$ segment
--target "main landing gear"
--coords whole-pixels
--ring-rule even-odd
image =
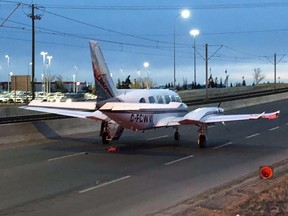
[[[104,131],[106,132],[103,132],[102,137],[102,143],[104,144],[108,144],[111,140],[111,139],[110,135],[108,131]]]
[[[176,128],[176,130],[174,134],[174,139],[175,141],[179,141],[180,139],[180,134],[178,130],[178,128]]]
[[[119,126],[119,125],[115,123],[111,123],[104,121],[102,121],[101,126],[100,135],[102,138],[102,142],[103,144],[107,144],[112,140],[118,140],[122,134],[124,130],[125,129]]]
[[[198,144],[200,148],[204,148],[206,147],[206,143],[205,130],[205,125],[201,125],[198,132],[199,132],[198,140]]]
[[[107,144],[112,140],[110,134],[110,128],[108,124],[108,122],[102,121],[101,126],[100,136],[102,137],[102,142],[103,144]]]
[[[200,148],[205,148],[206,146],[206,142],[205,131],[206,127],[205,125],[201,125],[200,127],[199,125],[199,132],[198,130],[199,134],[198,139],[198,144]],[[179,141],[180,139],[180,134],[178,128],[176,128],[174,135],[174,141]]]

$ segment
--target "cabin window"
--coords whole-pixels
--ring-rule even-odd
[[[153,96],[149,96],[148,101],[149,99],[149,103],[155,103],[155,98]]]
[[[164,102],[163,97],[161,96],[157,96],[157,100],[158,104],[163,104]]]
[[[169,95],[165,95],[165,100],[166,104],[169,104],[170,103],[170,99]]]
[[[174,95],[171,95],[171,101],[173,102],[177,101],[176,100]]]
[[[145,98],[141,98],[139,101],[139,103],[146,103],[146,102]]]

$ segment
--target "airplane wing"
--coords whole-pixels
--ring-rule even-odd
[[[95,102],[75,102],[67,103],[63,102],[61,103],[49,102],[33,101],[27,106],[23,106],[19,108],[29,110],[43,112],[57,114],[71,117],[82,118],[97,120],[106,120],[106,121],[110,120],[107,116],[100,111],[98,110],[95,111]]]
[[[221,122],[234,121],[249,120],[253,120],[263,118],[270,119],[274,119],[278,117],[280,113],[280,111],[275,111],[277,112],[267,113],[264,112],[260,114],[238,114],[232,115],[212,114],[202,117],[204,118],[199,119],[189,118],[189,113],[182,118],[179,122],[181,124],[211,124]]]
[[[273,119],[277,118],[280,112],[281,111],[277,111],[277,112],[270,113],[252,114],[248,114],[224,115],[217,115],[208,117],[205,121],[205,123],[214,123],[221,122],[234,121],[249,120],[258,119],[262,118]]]

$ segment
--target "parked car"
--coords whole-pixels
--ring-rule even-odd
[[[67,93],[63,95],[65,96],[61,98],[60,101],[61,102],[72,102],[79,101],[83,101],[85,100],[84,95],[83,93]]]
[[[49,93],[44,99],[43,97],[43,101],[52,102],[58,101],[65,96],[64,95],[64,94],[60,92],[55,92],[53,93]]]
[[[5,103],[9,102],[9,95],[5,94],[0,94],[0,103]]]

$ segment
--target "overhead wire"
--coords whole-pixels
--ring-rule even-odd
[[[131,43],[123,42],[112,40],[106,40],[99,38],[97,40],[104,42],[116,44],[123,46],[123,45],[139,47],[146,48],[150,48],[166,50],[171,50],[171,47],[162,47],[158,45],[162,43],[167,45],[171,45],[174,43],[165,41],[155,40],[142,36],[116,31],[91,24],[68,17],[46,10],[46,8],[69,9],[73,9],[73,7],[67,6],[63,7],[59,6],[45,6],[45,13],[55,16],[84,25],[95,28],[110,33],[142,40],[155,43],[154,45],[141,44],[137,43]],[[284,7],[288,6],[288,2],[277,2],[279,3],[263,4],[235,4],[227,5],[201,6],[195,7],[192,9],[213,9],[242,8],[248,8],[271,7]],[[43,28],[37,27],[39,33],[49,34],[84,39],[92,39],[91,37],[83,36],[83,35],[67,33],[59,31]],[[258,30],[238,32],[231,32],[201,33],[204,35],[227,34],[233,34],[256,33],[261,32],[284,31],[288,31],[288,29],[271,29],[269,30]],[[174,10],[179,8],[175,7],[154,7],[150,8],[139,6],[139,9],[146,10],[157,10],[161,9],[166,10]],[[261,57],[250,53],[242,52],[232,48],[224,45],[226,48],[242,54],[257,57]],[[131,10],[131,7],[123,6],[116,6],[114,7],[122,10],[127,9]],[[81,9],[105,9],[105,7],[100,8],[87,6],[85,6]],[[191,48],[191,45],[183,44],[178,44],[176,45],[185,48]],[[8,26],[7,28],[18,28],[23,30],[26,28]],[[9,1],[0,1],[0,2],[4,2],[15,3],[19,4],[19,2]],[[231,57],[237,59],[242,57]],[[197,54],[200,55],[199,51],[197,49]],[[39,10],[43,10],[43,8],[39,8]],[[17,23],[21,25],[26,25],[24,24]]]
[[[154,5],[141,5],[137,6],[125,5],[108,5],[104,6],[84,5],[52,5],[46,4],[46,8],[56,9],[69,10],[110,10],[127,11],[134,10],[132,11],[146,10],[144,11],[151,10],[180,10],[183,8],[179,6],[170,6],[160,5],[162,6]],[[195,10],[228,9],[234,9],[261,8],[282,7],[286,7],[288,6],[288,2],[284,1],[285,2],[281,1],[282,2],[276,2],[270,3],[266,2],[258,3],[242,3],[226,4],[194,5],[186,5],[187,10],[188,9]]]

